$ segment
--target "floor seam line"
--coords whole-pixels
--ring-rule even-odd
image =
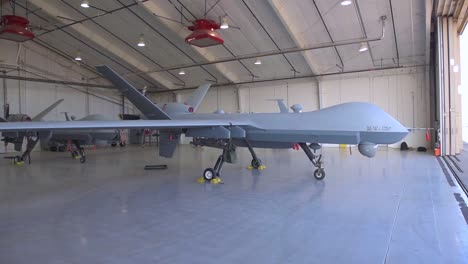
[[[392,229],[391,230],[385,255],[384,262],[382,263],[386,264],[387,262],[388,254],[390,249],[390,245],[392,240],[394,231],[400,208],[402,199],[406,189],[406,183],[403,188],[402,192],[399,198],[398,204],[395,215],[392,225]]]

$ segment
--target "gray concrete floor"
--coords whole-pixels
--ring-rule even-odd
[[[213,165],[220,151],[213,149],[195,149],[190,146],[183,146],[177,150],[176,159],[164,160],[156,157],[156,151],[152,148],[130,147],[88,151],[88,163],[82,164],[63,153],[33,153],[33,164],[20,167],[13,166],[6,160],[0,160],[0,263],[88,263],[344,263],[468,263],[468,228],[453,193],[462,193],[458,186],[450,186],[435,158],[428,154],[380,150],[376,158],[368,159],[354,151],[350,157],[348,150],[324,149],[327,178],[320,183],[312,177],[313,167],[302,152],[290,150],[258,150],[259,154],[267,167],[263,172],[246,170],[251,158],[245,148],[239,151],[239,164],[226,164],[223,173],[223,185],[197,184],[196,180],[205,168]],[[144,164],[168,163],[170,169],[163,171],[143,171]]]
[[[461,172],[457,170],[456,172],[458,176],[466,188],[468,188],[468,143],[464,143],[464,148],[460,155],[457,155],[456,158],[452,158],[452,162],[456,162],[457,166],[464,172]],[[458,168],[453,168],[456,169]]]

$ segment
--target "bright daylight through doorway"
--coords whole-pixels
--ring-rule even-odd
[[[461,56],[461,85],[460,89],[462,94],[462,125],[463,141],[468,143],[468,66],[468,33],[465,31],[461,38],[460,48]]]

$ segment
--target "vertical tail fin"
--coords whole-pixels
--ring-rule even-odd
[[[289,111],[284,102],[284,99],[269,99],[269,101],[276,101],[278,105],[280,112],[281,113],[288,113]]]
[[[186,103],[194,108],[194,111],[198,108],[209,89],[211,85],[210,83],[206,83],[208,84],[203,84],[198,87],[192,94],[188,100],[187,99]]]
[[[96,66],[96,69],[114,85],[122,94],[134,104],[145,117],[151,120],[170,120],[171,118],[165,112],[152,102],[139,91],[108,66],[104,65],[100,66]]]
[[[38,114],[33,118],[32,117],[32,121],[41,121],[48,113],[54,109],[61,103],[65,100],[64,99],[60,99]]]

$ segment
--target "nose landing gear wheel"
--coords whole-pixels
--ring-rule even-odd
[[[211,181],[216,175],[216,174],[213,168],[208,168],[204,171],[203,176],[206,181]]]
[[[260,166],[262,166],[262,161],[259,159],[253,159],[251,162],[251,166],[255,169],[259,169]]]
[[[325,177],[325,173],[323,169],[321,168],[319,168],[315,170],[314,173],[314,177],[318,180],[323,180]]]

